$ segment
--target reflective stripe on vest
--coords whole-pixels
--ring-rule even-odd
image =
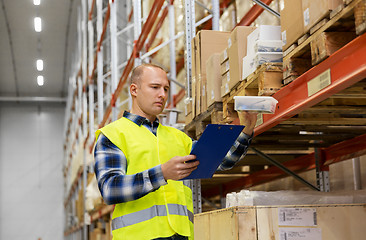
[[[122,216],[116,218],[112,220],[112,230],[114,230],[129,226],[135,224],[151,219],[158,216],[167,216],[166,206],[164,205],[156,205],[146,209],[132,213]],[[192,212],[188,210],[186,206],[177,204],[168,204],[168,208],[169,212],[171,215],[175,215],[188,216],[189,220],[193,223],[193,220],[194,216]]]

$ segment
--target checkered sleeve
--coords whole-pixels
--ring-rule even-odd
[[[106,204],[114,204],[121,203],[138,199],[166,184],[160,165],[132,175],[126,175],[127,163],[126,157],[123,152],[106,137],[101,133],[96,143],[94,154],[95,162],[95,172],[97,179],[100,192]]]
[[[234,167],[234,166],[240,159],[246,155],[247,151],[252,139],[253,135],[252,133],[252,136],[250,136],[242,132],[238,137],[233,145],[223,160],[221,164],[218,168],[217,170],[219,171],[228,170]]]

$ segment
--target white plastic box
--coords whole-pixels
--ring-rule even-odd
[[[276,106],[278,102],[275,98],[268,96],[234,96],[234,101],[235,101],[234,105],[234,109],[237,111],[252,111],[260,113],[269,113],[273,114],[275,112]]]
[[[282,62],[283,60],[283,53],[281,52],[259,52],[254,55],[254,57],[248,55],[243,58],[243,62],[242,79],[243,80],[245,79],[256,70],[258,66],[262,65],[263,63],[272,62]]]
[[[280,40],[259,40],[255,42],[254,51],[256,52],[282,52],[282,41]]]
[[[278,62],[282,62],[283,60],[283,53],[281,52],[259,52],[255,55],[254,62],[254,69],[255,69],[259,66],[264,63],[271,62],[275,63]]]
[[[257,41],[276,40],[282,40],[281,31],[281,26],[261,25],[260,26],[247,36],[247,55],[255,55],[255,48],[254,50]]]

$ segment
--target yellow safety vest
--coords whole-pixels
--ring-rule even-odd
[[[162,186],[158,189],[136,200],[123,203],[116,204],[113,214],[112,227],[113,239],[133,240],[152,239],[162,237],[168,237],[177,234],[193,239],[193,213],[192,192],[190,188],[184,185],[182,181],[167,180],[167,185]],[[186,134],[174,128],[159,125],[156,136],[143,126],[139,126],[126,118],[124,117],[96,131],[96,135],[97,139],[101,132],[125,154],[127,161],[127,175],[135,174],[164,163],[175,156],[184,156],[189,154],[192,146],[192,141]]]

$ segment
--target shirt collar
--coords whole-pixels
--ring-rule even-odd
[[[128,119],[133,122],[139,126],[140,126],[145,123],[151,125],[151,121],[146,118],[135,114],[129,113],[131,112],[124,111],[123,116],[124,117]],[[157,117],[152,124],[154,125],[152,126],[158,126],[159,124],[159,120]]]

